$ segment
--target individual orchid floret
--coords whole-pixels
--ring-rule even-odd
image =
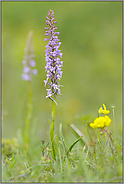
[[[60,87],[59,80],[61,79],[63,71],[62,70],[63,65],[63,61],[61,61],[62,55],[61,50],[59,50],[59,48],[61,44],[60,40],[58,38],[59,32],[55,31],[57,30],[57,27],[55,27],[55,24],[58,22],[54,20],[54,11],[50,9],[50,11],[48,11],[48,17],[46,17],[46,22],[48,26],[49,27],[45,27],[46,32],[45,36],[47,36],[48,37],[44,39],[44,41],[48,41],[47,45],[44,47],[46,47],[45,54],[46,52],[45,57],[46,63],[45,70],[47,74],[46,75],[47,79],[45,81],[44,79],[45,86],[48,85],[47,94],[46,98],[49,98],[53,100],[53,95],[54,95],[56,99],[57,95],[57,94],[61,94],[60,91]]]
[[[24,56],[24,60],[22,62],[23,66],[24,66],[22,75],[22,79],[27,81],[31,81],[32,79],[32,74],[37,75],[37,69],[33,68],[36,67],[36,64],[34,59],[35,57],[33,43],[32,37],[33,33],[34,32],[30,31],[27,38],[26,48],[24,50],[25,55]]]

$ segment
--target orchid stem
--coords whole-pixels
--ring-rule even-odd
[[[26,121],[25,137],[25,142],[27,147],[28,147],[29,141],[29,135],[30,123],[32,111],[32,98],[31,87],[31,83],[32,82],[28,81],[28,109]]]
[[[55,95],[53,95],[53,98],[54,100],[52,101],[52,122],[53,122],[53,125],[54,125],[55,122],[55,101],[54,101],[55,100]],[[54,126],[53,126],[54,127]]]
[[[54,160],[56,160],[56,156],[55,145],[54,138],[55,126],[54,128],[55,122],[55,100],[54,102],[55,99],[55,95],[53,95],[52,108],[52,122],[50,134],[51,138],[52,148],[52,156]]]

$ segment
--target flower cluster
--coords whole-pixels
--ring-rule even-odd
[[[103,116],[96,118],[94,121],[94,123],[90,123],[90,126],[93,128],[103,128],[110,125],[111,121],[111,118],[110,120],[109,116]]]
[[[33,68],[37,65],[36,64],[33,58],[35,58],[35,54],[33,54],[34,52],[32,37],[33,32],[31,30],[28,35],[26,46],[26,48],[24,50],[25,54],[24,57],[24,61],[23,59],[22,63],[24,66],[22,75],[21,75],[23,80],[30,81],[31,81],[32,77],[32,74],[36,75],[37,73],[37,69],[35,69]]]
[[[45,87],[48,83],[49,89],[45,89],[47,90],[47,94],[46,98],[48,98],[48,97],[53,100],[54,100],[52,97],[54,94],[56,99],[57,95],[57,94],[61,94],[60,91],[60,87],[59,80],[61,79],[62,75],[63,72],[61,70],[63,66],[63,61],[61,61],[62,55],[61,50],[59,50],[61,43],[58,38],[59,32],[56,32],[57,28],[55,25],[58,22],[54,20],[54,11],[50,9],[50,11],[48,11],[48,17],[46,17],[46,22],[48,26],[49,27],[45,27],[46,32],[45,36],[47,36],[48,37],[43,40],[45,41],[49,41],[47,45],[44,47],[46,47],[45,54],[46,52],[45,57],[46,63],[45,70],[46,68],[45,72],[47,72],[46,77],[47,75],[47,79],[45,81],[44,79]]]
[[[104,109],[102,109],[102,106],[99,110],[98,113],[100,114],[104,114],[105,116],[103,116],[99,117],[94,120],[94,123],[90,123],[90,126],[93,128],[103,128],[110,125],[111,121],[112,120],[108,117],[110,116],[105,115],[106,114],[110,113],[110,111],[108,110],[106,110],[106,106],[103,104]]]

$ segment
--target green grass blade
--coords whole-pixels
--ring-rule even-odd
[[[49,121],[50,129],[52,125],[51,124],[50,119]]]
[[[14,161],[11,166],[13,168],[17,161],[18,157],[18,148],[17,151],[16,157]]]
[[[73,142],[66,153],[67,157],[70,151],[71,152],[72,149],[75,145],[83,136],[79,137],[76,141]]]
[[[74,134],[77,138],[82,137],[84,137],[80,139],[80,141],[83,147],[84,146],[87,144],[88,144],[88,143],[87,139],[86,139],[81,131],[73,124],[69,125],[71,124],[66,123]]]
[[[89,136],[91,141],[93,142],[93,140],[88,127],[88,124],[86,124],[87,130]]]
[[[62,163],[61,154],[59,146],[58,138],[56,137],[57,146],[58,150],[58,154],[60,162],[61,171],[62,173]]]
[[[62,133],[62,123],[60,123],[60,127],[59,131],[60,139],[65,150],[66,153],[67,151],[67,147],[65,142],[64,137]]]

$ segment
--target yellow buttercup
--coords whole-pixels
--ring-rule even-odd
[[[94,123],[90,123],[90,126],[93,128],[103,128],[110,125],[111,121],[111,118],[110,120],[109,116],[106,115],[104,116],[99,117],[94,120]]]

